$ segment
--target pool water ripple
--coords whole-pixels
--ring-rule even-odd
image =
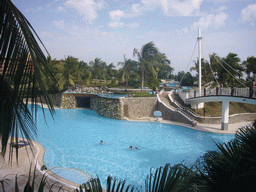
[[[99,116],[93,111],[86,109],[56,109],[55,121],[54,122],[45,108],[47,124],[46,126],[41,109],[38,112],[38,120],[37,124],[39,133],[38,142],[44,146],[45,150],[45,154],[44,161],[47,167],[67,168],[77,170],[81,170],[94,176],[98,175],[102,182],[104,183],[109,175],[114,176],[118,179],[126,179],[128,184],[132,184],[138,186],[143,185],[146,177],[150,172],[150,168],[157,168],[168,163],[172,165],[179,163],[183,161],[187,164],[193,164],[197,158],[203,155],[206,151],[216,149],[213,139],[217,142],[226,142],[235,137],[233,135],[215,134],[197,131],[175,125],[147,122],[133,122],[110,119]],[[66,178],[72,181],[81,184],[78,175]],[[128,146],[138,147],[138,150],[130,150]],[[69,175],[67,171],[63,174],[57,172],[61,176]],[[102,139],[104,141],[104,145],[99,144]]]

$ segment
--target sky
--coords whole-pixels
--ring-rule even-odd
[[[97,57],[108,64],[112,63],[119,68],[118,62],[124,62],[124,54],[129,59],[138,60],[133,55],[133,49],[135,48],[140,50],[143,45],[152,41],[161,53],[165,53],[167,57],[171,62],[171,66],[176,74],[180,71],[189,71],[190,67],[194,66],[194,62],[198,56],[198,48],[196,47],[199,27],[201,29],[202,41],[202,57],[208,61],[209,55],[214,52],[221,57],[226,57],[230,52],[238,54],[238,56],[243,62],[249,56],[256,56],[256,4],[255,0],[126,0],[128,1],[120,0],[11,0],[28,20],[36,31],[42,41],[51,55],[52,59],[64,59],[68,56],[72,56],[77,58],[81,61],[88,63]]]

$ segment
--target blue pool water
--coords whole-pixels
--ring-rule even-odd
[[[85,183],[89,176],[99,176],[102,182],[106,180],[109,175],[115,176],[118,179],[126,179],[128,184],[132,184],[137,186],[144,185],[145,178],[149,173],[151,167],[156,168],[163,166],[167,163],[173,165],[184,161],[188,165],[194,163],[197,158],[201,156],[208,150],[216,149],[213,140],[217,142],[226,142],[234,138],[234,135],[215,134],[197,131],[175,125],[147,122],[133,122],[110,119],[99,116],[93,111],[86,109],[56,109],[56,113],[53,121],[49,113],[46,114],[47,126],[45,123],[41,108],[38,112],[38,120],[37,124],[38,128],[39,136],[37,141],[44,146],[45,150],[44,162],[48,168],[54,168],[52,171],[65,178],[80,184]],[[129,146],[138,147],[140,150],[128,150]],[[105,144],[103,145],[99,144],[102,139]]]

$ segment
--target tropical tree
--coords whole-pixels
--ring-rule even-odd
[[[128,61],[125,57],[125,54],[124,56],[124,62],[118,62],[118,65],[122,65],[122,68],[120,70],[121,77],[121,81],[124,82],[125,80],[126,84],[126,87],[128,87],[128,83],[129,79],[133,76],[133,77],[138,78],[138,62],[137,62],[133,60],[128,59]]]
[[[241,128],[238,131],[235,136],[235,139],[231,141],[226,144],[218,144],[216,143],[218,150],[214,151],[210,151],[205,154],[202,158],[200,171],[201,173],[202,179],[206,181],[208,187],[208,191],[250,191],[256,187],[256,120],[252,125]]]
[[[99,58],[95,58],[93,62],[92,60],[89,64],[91,66],[92,78],[95,79],[99,79],[101,84],[102,79],[106,79],[107,71],[107,66],[105,62],[104,62]],[[96,81],[95,82],[96,84]]]
[[[59,81],[60,89],[64,89],[69,88],[70,84],[72,86],[74,86],[79,76],[79,72],[78,68],[79,64],[78,59],[71,56],[68,56],[66,59],[61,61],[60,65],[61,65],[59,73],[60,79],[59,77]]]
[[[173,78],[173,74],[174,68],[173,68],[168,65],[163,65],[162,67],[161,65],[158,73],[158,78],[163,79],[171,79]]]
[[[231,86],[235,85],[236,81],[235,78],[239,77],[243,74],[241,73],[242,69],[242,65],[239,64],[240,60],[240,59],[236,53],[230,53],[226,56],[228,57],[223,58],[221,61],[222,66],[218,72],[219,80],[220,82],[229,86]]]
[[[256,58],[252,56],[251,57],[247,57],[247,60],[245,61],[243,61],[242,65],[244,66],[244,70],[247,75],[247,79],[250,80],[251,78],[251,73],[253,73],[253,77],[256,73]]]
[[[171,62],[170,63],[170,59],[169,61],[164,53],[162,53],[158,52],[156,55],[155,59],[154,60],[153,65],[155,69],[156,73],[155,78],[158,78],[158,74],[162,67],[167,66],[169,66]]]
[[[155,46],[153,42],[146,43],[148,44],[143,45],[140,51],[138,49],[134,48],[133,53],[134,58],[136,56],[137,56],[139,63],[141,74],[141,91],[143,91],[144,82],[145,74],[146,71],[150,71],[153,75],[156,75],[157,72],[156,71],[153,64],[155,60],[156,56],[158,52],[158,50],[156,46]]]
[[[43,48],[45,48],[35,31],[29,22],[10,0],[0,0],[0,16],[1,20],[0,29],[1,33],[0,38],[0,45],[1,49],[0,58],[0,88],[1,92],[0,97],[0,134],[2,147],[1,150],[1,154],[5,154],[9,138],[12,140],[18,140],[19,137],[26,138],[30,144],[33,144],[29,141],[35,137],[37,132],[33,114],[36,114],[37,108],[36,102],[42,102],[41,98],[38,101],[38,96],[44,99],[52,114],[54,113],[54,108],[50,97],[48,93],[48,89],[57,89],[57,83],[50,68],[46,58],[37,41],[38,40],[41,44]],[[10,145],[10,158],[12,157],[13,149]],[[31,111],[29,110],[28,101],[31,100]],[[16,146],[16,154],[18,159],[18,149]],[[47,84],[47,82],[56,82],[54,83]],[[46,49],[45,50],[48,55],[49,55]]]
[[[214,74],[212,74],[212,70],[211,70],[209,62],[203,58],[201,60],[201,70],[202,78],[202,82],[206,84],[207,83],[213,80],[213,78]],[[190,68],[190,72],[192,71],[196,71],[196,75],[198,80],[199,72],[199,61],[197,60],[198,61],[194,61],[195,65],[195,66]]]

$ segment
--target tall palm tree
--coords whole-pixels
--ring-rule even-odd
[[[69,56],[64,60],[62,60],[61,64],[61,68],[59,72],[60,77],[59,82],[60,87],[61,89],[65,88],[69,88],[70,85],[74,86],[75,85],[75,81],[79,78],[77,78],[77,74],[80,72],[78,66],[79,68],[79,64],[78,59],[71,56]]]
[[[220,71],[220,77],[222,80],[222,82],[227,82],[229,86],[230,85],[233,85],[235,81],[234,82],[234,77],[240,76],[241,74],[240,70],[241,71],[242,70],[240,64],[239,65],[240,59],[236,53],[229,53],[226,58],[222,58],[224,59],[222,60],[226,62],[222,62],[222,66],[223,66]]]
[[[128,87],[128,81],[132,75],[137,76],[138,76],[137,71],[138,62],[129,59],[127,60],[124,54],[124,62],[118,62],[118,65],[122,65],[122,69],[121,67],[120,71],[122,75],[122,82],[126,81],[126,87]]]
[[[20,137],[28,139],[29,143],[36,135],[36,126],[34,122],[34,114],[36,114],[38,101],[42,103],[42,99],[37,100],[39,95],[44,99],[50,110],[52,115],[54,112],[54,108],[50,97],[47,91],[58,84],[54,83],[47,84],[47,82],[56,82],[47,62],[47,60],[36,39],[36,37],[44,48],[45,47],[29,22],[10,0],[0,0],[0,17],[1,21],[0,28],[0,45],[1,49],[0,56],[0,88],[1,92],[0,97],[0,134],[2,147],[1,154],[5,154],[9,137],[13,140]],[[13,148],[10,146],[10,159],[13,153]],[[28,105],[30,99],[32,105],[30,112]],[[18,148],[16,148],[16,154],[18,159]]]
[[[202,80],[205,84],[209,82],[213,79],[213,75],[211,70],[210,69],[209,62],[203,58],[201,60],[201,66],[202,76]],[[196,75],[198,78],[199,72],[199,61],[197,60],[198,61],[194,61],[195,65],[195,67],[191,67],[190,69],[190,73],[192,71],[196,71]]]
[[[114,68],[116,68],[114,64],[112,63],[110,64],[106,67],[107,71],[107,79],[112,79],[115,75],[116,69]]]
[[[247,75],[247,79],[249,80],[251,76],[250,76],[252,72],[254,76],[256,73],[256,58],[252,56],[253,57],[247,57],[247,60],[242,63],[244,67],[244,69]]]
[[[140,51],[138,49],[134,48],[133,53],[134,58],[136,55],[137,57],[139,62],[141,73],[141,91],[143,91],[144,82],[145,74],[146,71],[150,71],[152,74],[156,75],[156,70],[154,69],[153,62],[155,59],[158,52],[158,50],[156,46],[155,46],[153,42],[150,42],[144,45],[143,45]]]
[[[155,60],[153,64],[156,72],[155,78],[158,78],[158,74],[161,68],[161,67],[165,66],[169,66],[171,62],[169,61],[171,60],[167,59],[166,55],[163,53],[158,52],[156,55]]]
[[[107,66],[105,62],[104,62],[99,58],[95,58],[94,61],[92,61],[89,63],[91,67],[92,71],[92,78],[96,79],[100,79],[100,84],[101,82],[101,80],[106,78],[107,69],[106,68]]]

